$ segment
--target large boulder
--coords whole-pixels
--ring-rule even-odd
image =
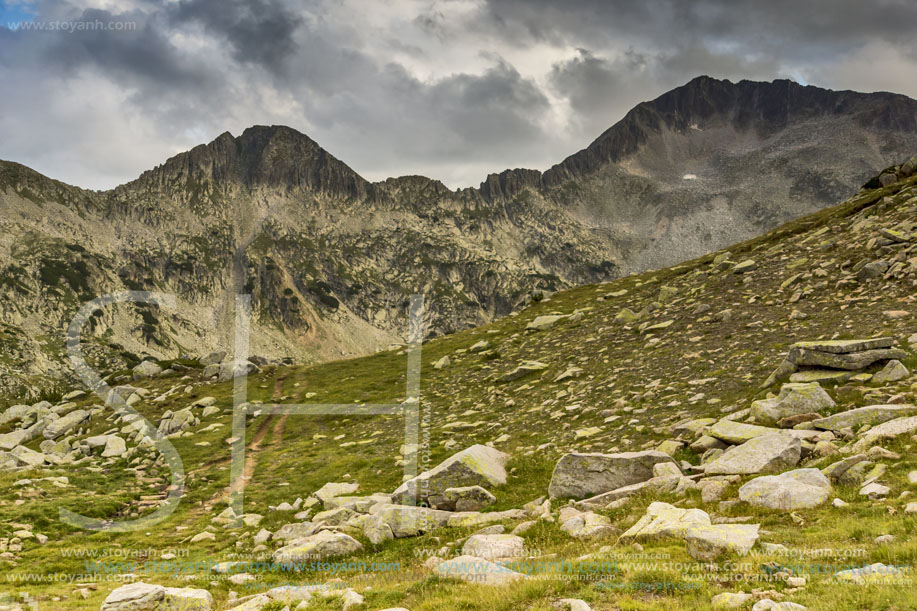
[[[110,593],[103,602],[100,611],[156,611],[165,597],[166,588],[160,585],[139,582],[119,587]]]
[[[653,468],[657,463],[674,462],[674,458],[662,452],[650,450],[646,451],[612,454],[590,453],[570,453],[562,457],[555,467],[548,490],[550,497],[565,498],[581,498],[590,497],[648,480],[654,476]]]
[[[9,408],[0,415],[0,424],[4,424],[18,421],[27,415],[33,407],[26,405],[14,405]]]
[[[181,432],[199,424],[200,420],[193,413],[190,407],[173,412],[168,411],[164,413],[158,425],[158,431],[164,435],[169,435]]]
[[[248,361],[237,363],[234,361],[227,361],[219,365],[218,378],[219,382],[224,382],[232,380],[237,377],[246,376],[260,371],[259,367],[253,363]]]
[[[134,367],[132,371],[132,380],[138,380],[145,379],[154,377],[162,373],[163,369],[156,362],[147,360]]]
[[[101,457],[121,457],[127,450],[125,442],[122,438],[115,435],[108,435]]]
[[[166,587],[163,599],[155,611],[210,611],[213,606],[213,599],[211,594],[207,590],[191,588],[180,588]]]
[[[226,351],[217,351],[207,354],[209,355],[204,356],[199,359],[200,364],[204,366],[216,365],[220,364],[227,355]]]
[[[8,451],[30,440],[31,436],[28,430],[18,429],[6,434],[0,434],[0,450]]]
[[[476,485],[484,487],[499,486],[506,483],[505,463],[508,459],[508,455],[496,449],[482,445],[473,445],[447,459],[435,467],[405,482],[392,493],[394,497],[414,498],[421,501],[427,501],[432,505],[437,505],[444,500],[443,496],[446,489]]]
[[[917,413],[917,405],[901,404],[892,404],[890,405],[872,405],[845,411],[823,418],[811,421],[811,425],[817,428],[832,431],[840,431],[847,428],[856,429],[865,424],[876,425],[900,417]]]
[[[450,512],[420,507],[401,505],[379,505],[372,508],[372,515],[388,526],[395,538],[411,537],[420,535],[447,524],[450,518],[456,515]]]
[[[775,424],[780,420],[787,417],[802,414],[817,413],[825,409],[833,407],[835,403],[816,381],[808,383],[784,383],[777,398],[759,400],[752,403],[751,414],[757,423],[768,425]]]
[[[33,467],[41,466],[46,462],[47,458],[44,453],[36,452],[24,446],[17,446],[8,454],[12,457],[22,466]]]
[[[525,575],[514,571],[504,566],[473,556],[464,555],[438,563],[433,569],[437,577],[457,579],[467,583],[477,585],[500,586],[507,585],[525,579]]]
[[[690,529],[711,526],[710,516],[705,512],[699,509],[687,509],[679,508],[664,502],[654,502],[649,505],[644,516],[620,537],[620,541],[637,541],[671,537],[676,538],[683,538]]]
[[[276,541],[281,540],[285,542],[291,542],[297,540],[306,538],[316,533],[320,529],[320,525],[310,522],[304,522],[300,523],[290,523],[285,525],[280,528],[273,534],[272,539]]]
[[[829,465],[821,470],[824,475],[832,482],[838,482],[853,468],[858,464],[868,462],[868,457],[864,454],[857,454],[845,458]]]
[[[327,508],[331,499],[338,497],[354,494],[359,488],[359,484],[355,482],[344,482],[342,483],[328,482],[312,495],[318,498]]]
[[[859,452],[867,449],[879,441],[886,439],[892,439],[904,434],[909,434],[917,429],[917,416],[897,418],[883,423],[868,430],[861,439],[856,442],[853,446],[854,452]]]
[[[478,511],[496,502],[495,496],[485,489],[479,486],[464,486],[466,487],[449,488],[445,490],[443,495],[444,503],[436,508],[440,509],[451,510],[462,512],[469,511]]]
[[[875,383],[884,384],[897,382],[911,375],[909,371],[899,360],[892,360],[887,363],[885,367],[874,375],[871,381]]]
[[[296,540],[289,545],[280,548],[273,553],[274,562],[287,563],[296,563],[347,555],[362,550],[362,545],[350,536],[342,533],[325,530],[305,538]]]
[[[572,507],[564,507],[560,514],[561,530],[578,539],[597,539],[611,536],[617,533],[609,518],[591,511],[580,511]]]
[[[720,420],[706,430],[706,434],[716,439],[732,444],[742,444],[756,437],[770,433],[779,432],[777,428],[754,425],[728,420]]]
[[[90,418],[90,411],[79,409],[70,412],[47,425],[42,434],[47,439],[55,439],[67,433],[81,424]]]
[[[878,361],[903,358],[907,354],[902,350],[892,348],[893,339],[888,337],[865,339],[812,341],[795,343],[791,346],[785,359],[761,387],[767,387],[790,376],[800,367],[823,367],[846,370],[857,370],[865,368]]]
[[[520,536],[509,534],[495,534],[491,535],[477,534],[468,538],[462,549],[462,554],[492,560],[519,559],[525,557],[525,541]]]
[[[707,562],[715,561],[720,556],[725,553],[734,553],[738,555],[746,555],[758,540],[760,524],[719,524],[718,525],[694,527],[687,530],[685,534],[686,550],[689,555],[696,560]]]
[[[800,440],[792,436],[781,433],[769,433],[752,439],[741,445],[732,447],[711,462],[706,465],[704,473],[711,475],[776,473],[796,465],[801,459],[801,444]]]
[[[784,511],[791,511],[816,507],[824,503],[830,494],[832,489],[829,481],[819,469],[808,468],[795,470],[778,475],[758,477],[744,484],[739,490],[739,499],[754,505]]]

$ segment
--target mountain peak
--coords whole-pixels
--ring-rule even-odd
[[[161,190],[166,188],[185,187],[189,184],[212,183],[217,187],[270,188],[285,190],[300,190],[350,199],[364,199],[372,186],[348,166],[326,151],[308,136],[288,126],[276,125],[256,125],[246,129],[237,137],[226,131],[210,142],[174,156],[153,170],[144,173],[133,185],[138,183]]]
[[[876,130],[906,133],[917,131],[917,102],[903,95],[882,92],[868,93],[829,90],[781,79],[769,82],[744,80],[734,83],[728,80],[702,75],[652,100],[640,103],[587,147],[546,171],[542,183],[549,187],[595,172],[636,152],[653,136],[665,131],[685,133],[689,130],[715,126],[730,127],[737,132],[752,132],[764,139],[790,125],[845,115],[864,128]]]

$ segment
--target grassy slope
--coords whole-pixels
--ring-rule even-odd
[[[879,257],[866,246],[879,227],[890,227],[917,214],[911,182],[862,194],[843,205],[788,224],[760,238],[731,248],[731,260],[755,259],[759,268],[746,276],[712,268],[713,255],[672,268],[561,293],[522,312],[482,328],[431,341],[423,347],[423,406],[428,419],[433,464],[452,453],[442,446],[449,439],[459,446],[492,442],[512,455],[510,483],[496,491],[499,509],[514,508],[545,494],[554,463],[565,450],[608,451],[648,448],[671,436],[670,426],[689,417],[713,417],[748,406],[791,342],[804,339],[890,335],[903,339],[914,332],[915,272],[898,279],[840,283],[859,259]],[[201,383],[195,373],[187,380],[166,378],[147,383],[154,395],[179,384],[190,389],[163,403],[144,402],[139,407],[154,423],[165,409],[181,409],[202,396],[215,396],[223,410],[200,424],[223,423],[222,429],[175,440],[189,476],[189,492],[172,518],[148,531],[118,535],[77,533],[56,521],[60,506],[100,517],[129,512],[129,500],[164,489],[169,473],[152,471],[139,482],[121,460],[100,471],[58,469],[50,474],[69,476],[71,486],[60,488],[44,481],[30,486],[13,486],[24,474],[0,474],[0,537],[27,523],[52,539],[43,546],[27,541],[17,561],[0,561],[8,580],[28,573],[78,575],[85,572],[84,560],[64,554],[112,548],[154,550],[152,557],[133,558],[148,564],[164,550],[180,549],[189,563],[232,559],[238,536],[242,552],[252,549],[250,536],[261,527],[274,531],[292,517],[268,511],[268,505],[290,502],[348,474],[366,492],[393,490],[402,472],[396,464],[404,427],[400,417],[255,417],[248,426],[249,436],[264,431],[254,476],[246,490],[246,511],[267,515],[260,526],[240,532],[217,529],[217,541],[189,544],[190,537],[206,528],[228,479],[231,384]],[[359,561],[400,561],[402,570],[376,574],[358,569],[337,574],[264,575],[265,583],[324,583],[338,578],[364,592],[369,610],[401,605],[410,609],[549,609],[552,599],[581,596],[598,609],[664,609],[677,597],[679,608],[705,608],[713,593],[750,587],[727,574],[737,572],[760,578],[765,562],[799,564],[799,560],[763,555],[731,560],[741,570],[704,571],[699,587],[673,591],[686,581],[684,566],[655,567],[624,561],[604,581],[543,579],[499,591],[431,578],[423,566],[424,555],[469,533],[469,529],[443,529],[418,538],[394,541],[375,549],[367,542]],[[853,562],[911,564],[917,549],[911,540],[916,518],[905,514],[897,493],[907,488],[906,474],[917,467],[909,439],[887,446],[905,454],[905,460],[890,466],[891,499],[884,502],[856,502],[856,490],[837,489],[835,494],[855,504],[841,511],[828,506],[799,513],[801,525],[786,516],[742,506],[720,512],[715,505],[703,507],[714,515],[753,516],[767,533],[761,539],[800,548],[859,550]],[[250,379],[250,399],[337,403],[390,402],[404,398],[406,356],[394,351],[370,357],[310,367],[271,370]],[[827,580],[830,574],[809,574],[810,586],[787,597],[812,608],[916,608],[912,588],[838,586]],[[31,592],[60,609],[96,609],[115,584],[103,582],[84,600],[73,583],[42,583],[34,579],[6,589]],[[553,524],[543,523],[524,535],[529,546],[560,559],[573,559],[612,543],[571,540]],[[231,589],[246,595],[246,589],[217,581],[208,573],[146,575],[145,581],[208,588],[223,606]],[[837,409],[878,402],[895,393],[917,404],[916,389],[903,382],[896,388],[870,389]],[[623,307],[639,312],[657,300],[662,285],[676,288],[676,297],[632,324],[614,320]],[[543,332],[526,332],[523,327],[537,315],[578,311],[583,315]],[[550,365],[543,373],[505,384],[495,380],[527,358]],[[652,499],[638,498],[608,514],[622,530],[634,522]],[[668,562],[694,565],[679,541],[646,544],[645,551],[671,555]],[[871,539],[886,532],[897,536],[894,544],[877,547]],[[583,371],[578,377],[554,383],[558,375],[574,365]],[[639,324],[674,322],[658,332],[640,333]],[[483,338],[492,350],[471,354],[464,350]],[[668,584],[668,592],[640,591],[641,583]],[[818,563],[852,562],[844,558],[804,560],[812,572]],[[437,372],[431,364],[448,353],[453,365]],[[892,319],[882,314],[891,310],[912,310],[910,318]],[[577,441],[576,430],[600,428],[599,434]],[[686,506],[703,506],[693,492],[686,500],[668,499]],[[879,212],[877,202],[890,194],[895,204]],[[341,603],[331,600],[309,608],[339,609]],[[112,424],[96,418],[94,431],[110,430]],[[790,320],[793,308],[809,314],[806,320]],[[793,286],[780,288],[785,279],[803,273]],[[753,586],[784,591],[778,581]],[[722,321],[712,316],[728,308],[733,314]],[[710,312],[694,314],[699,303],[711,306]],[[679,457],[698,461],[688,451]]]

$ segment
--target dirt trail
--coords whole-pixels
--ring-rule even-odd
[[[234,484],[225,488],[211,498],[208,502],[204,504],[204,508],[209,511],[217,504],[226,500],[233,493],[244,488],[253,477],[258,464],[260,452],[264,445],[264,441],[269,431],[272,432],[270,447],[279,445],[282,439],[288,414],[269,415],[255,432],[251,442],[246,448],[245,461],[242,475]],[[286,376],[281,376],[275,380],[274,391],[271,399],[278,403],[283,393],[283,383]],[[232,459],[224,459],[215,464],[228,464]]]

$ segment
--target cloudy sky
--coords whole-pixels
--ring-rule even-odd
[[[306,133],[371,181],[402,174],[426,174],[454,187],[477,185],[487,173],[515,166],[544,169],[585,146],[636,104],[703,74],[734,80],[787,78],[832,89],[887,90],[917,97],[917,4],[911,0],[627,0],[0,0],[0,158],[21,162],[51,176],[84,187],[107,188],[133,178],[172,155],[228,131],[237,134],[252,124],[286,124]]]

